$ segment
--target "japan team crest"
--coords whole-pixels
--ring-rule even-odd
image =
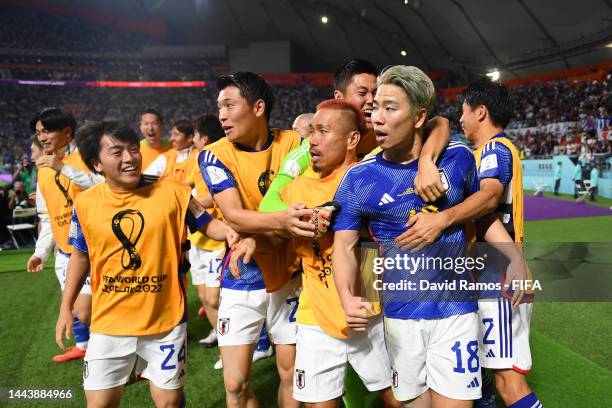
[[[229,332],[230,319],[228,318],[220,318],[218,321],[218,332],[220,335],[224,335]]]
[[[295,372],[295,381],[296,385],[299,389],[303,389],[305,386],[305,374],[304,370],[296,369]]]

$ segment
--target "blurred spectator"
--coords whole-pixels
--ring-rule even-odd
[[[30,194],[33,191],[32,186],[32,180],[36,175],[36,170],[34,165],[28,156],[24,155],[20,161],[16,166],[16,168],[13,174],[13,182],[15,185],[19,182],[24,189],[26,194]]]
[[[562,161],[558,161],[554,173],[554,183],[555,181],[554,188],[554,195],[559,195],[559,190],[561,182],[562,168]]]
[[[25,192],[24,183],[18,181],[13,184],[13,189],[9,190],[8,195],[8,209],[11,211],[15,209],[16,207],[25,208],[31,207],[29,200],[28,194]]]
[[[590,200],[592,201],[596,201],[596,196],[598,192],[599,180],[599,170],[598,166],[593,166],[593,167],[590,174]]]
[[[573,179],[575,186],[574,194],[574,198],[578,198],[578,192],[583,190],[584,186],[583,185],[583,173],[582,175],[583,169],[581,164],[579,160],[575,165]]]

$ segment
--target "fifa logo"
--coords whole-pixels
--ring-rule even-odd
[[[271,177],[274,173],[274,171],[272,170],[267,170],[263,172],[262,172],[258,180],[258,188],[263,197],[266,193],[271,183]]]
[[[73,206],[73,202],[72,198],[68,195],[68,190],[70,186],[70,181],[68,178],[68,183],[66,187],[65,188],[60,179],[60,173],[56,173],[55,176],[55,182],[60,191],[64,196],[66,200],[66,205],[65,203],[64,207],[71,207]]]
[[[136,270],[141,267],[142,261],[140,256],[137,251],[135,246],[141,237],[144,227],[144,216],[137,210],[128,209],[119,212],[113,216],[111,228],[114,234],[123,246],[123,250],[121,256],[121,262],[124,269]]]

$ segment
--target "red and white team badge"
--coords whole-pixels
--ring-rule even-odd
[[[397,371],[393,369],[392,372],[392,386],[393,388],[397,388],[398,386],[398,373]]]
[[[230,319],[228,318],[220,318],[218,321],[218,331],[219,335],[225,335],[229,330]]]
[[[296,385],[299,389],[303,389],[305,386],[305,374],[304,370],[296,369],[296,373],[295,378]]]

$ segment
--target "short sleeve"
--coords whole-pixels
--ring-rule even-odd
[[[512,177],[512,153],[506,146],[499,142],[491,141],[484,146],[480,164],[478,171],[478,179],[491,178],[498,179],[503,186],[507,187]]]
[[[210,151],[205,150],[200,153],[198,160],[201,174],[209,190],[212,195],[219,193],[229,188],[237,188],[237,185],[230,170]]]
[[[336,192],[334,199],[340,206],[340,210],[336,213],[333,221],[331,227],[333,231],[352,230],[359,230],[361,227],[361,215],[360,206],[353,187],[354,185],[352,173],[350,169],[346,174]]]
[[[75,209],[73,209],[71,220],[68,243],[77,250],[84,253],[88,253],[88,246],[86,242],[85,237],[81,228],[79,220]]]

